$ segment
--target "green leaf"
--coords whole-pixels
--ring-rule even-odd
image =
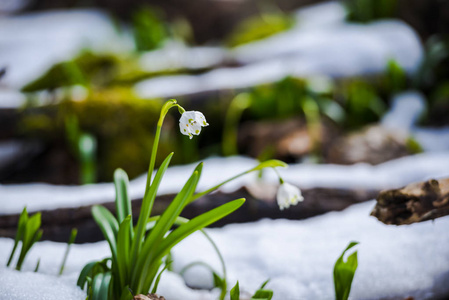
[[[87,278],[89,274],[97,263],[96,261],[94,262],[92,262],[85,265],[80,274],[78,278],[77,285],[78,286],[82,289],[84,289],[84,287],[87,281]]]
[[[92,296],[91,300],[99,300],[100,298],[101,289],[104,276],[104,274],[103,273],[99,273],[93,278],[92,287]]]
[[[180,226],[168,235],[165,239],[160,245],[158,254],[159,256],[165,254],[175,245],[192,233],[205,227],[224,217],[233,212],[245,203],[245,199],[241,198],[230,202],[220,206],[201,215],[194,218],[188,222]]]
[[[251,299],[254,300],[271,300],[273,296],[273,292],[272,290],[268,290],[260,289],[258,290],[257,290]]]
[[[100,287],[99,300],[108,300],[109,288],[111,280],[111,274],[112,273],[108,272],[106,273],[105,273]]]
[[[214,287],[218,287],[221,288],[223,284],[223,280],[216,272],[212,272],[214,283]]]
[[[39,230],[41,223],[41,213],[37,213],[29,218],[27,222],[24,227],[25,227],[23,235],[21,252],[20,253],[18,261],[16,266],[16,270],[20,270],[27,254],[30,249],[34,243],[40,239],[42,235],[42,230]]]
[[[151,212],[157,192],[160,183],[174,153],[170,153],[166,158],[159,168],[152,183],[150,187],[147,186],[148,192],[149,193],[145,193],[142,203],[142,205],[134,237],[132,243],[131,251],[132,257],[131,261],[133,266],[135,266],[138,257],[140,253],[143,237],[144,237],[146,224]],[[134,272],[133,277],[134,281],[136,275]],[[148,176],[152,176],[149,173]],[[146,181],[149,182],[149,180]]]
[[[261,288],[260,286],[259,290],[263,290],[268,283],[269,283],[270,279],[267,279],[266,281],[262,283]]]
[[[239,199],[232,201],[199,216],[182,225],[169,234],[152,252],[157,251],[152,255],[144,255],[147,258],[146,265],[149,270],[146,274],[152,274],[157,271],[158,265],[154,263],[160,261],[171,249],[174,246],[192,233],[205,227],[231,213],[240,207],[244,203],[245,199]],[[142,276],[147,278],[144,287],[151,282],[151,276]]]
[[[281,161],[277,160],[269,160],[264,162],[263,162],[258,165],[255,167],[244,172],[238,174],[202,192],[195,194],[190,200],[190,202],[192,202],[203,196],[208,194],[224,185],[225,184],[238,178],[242,176],[255,171],[259,171],[265,168],[272,167],[270,168],[279,167],[287,167],[288,165]]]
[[[233,300],[240,300],[240,299],[239,282],[237,281],[236,285],[231,289],[230,294],[230,299]]]
[[[333,273],[334,277],[334,284],[335,290],[336,300],[347,300],[349,296],[354,275],[358,265],[357,254],[357,250],[348,257],[346,262],[343,261],[343,258],[346,252],[353,247],[359,243],[357,242],[351,242],[341,255],[337,260],[335,264]]]
[[[130,231],[132,218],[129,214],[120,225],[118,234],[117,243],[117,261],[118,265],[117,266],[121,284],[124,285],[130,283],[128,282],[130,271],[130,248],[131,240]]]
[[[16,233],[14,245],[10,256],[7,263],[7,266],[10,266],[11,263],[16,250],[18,245],[19,241],[23,239],[24,234],[26,226],[26,224],[28,221],[28,214],[25,206],[19,218],[18,227],[17,233]]]
[[[36,267],[35,266],[34,272],[38,272],[40,265],[40,257],[37,262]]]
[[[73,244],[76,238],[77,234],[77,229],[75,228],[73,228],[71,232],[71,233],[66,249],[61,265],[59,273],[59,275],[62,275],[66,262],[70,250],[71,244]]]
[[[157,272],[159,265],[150,263],[153,261],[155,262],[160,260],[164,255],[158,259],[154,252],[160,247],[157,247],[167,232],[172,226],[192,195],[195,190],[199,180],[199,174],[197,170],[195,170],[182,189],[167,208],[160,218],[144,243],[142,247],[142,252],[137,261],[138,268],[135,271],[132,282],[138,278],[140,278],[137,288],[135,289],[136,293],[141,292],[142,287],[144,291],[149,290],[149,286],[153,280],[152,275],[148,276],[152,272]],[[147,270],[151,266],[152,270]],[[142,281],[146,281],[144,286]]]
[[[92,299],[90,300],[108,300],[109,289],[111,280],[111,275],[110,271],[105,273],[99,273],[93,278],[92,287]]]
[[[273,159],[274,160],[268,160],[260,163],[259,165],[252,169],[252,171],[263,170],[261,169],[272,167],[270,168],[280,167],[284,167],[284,168],[288,167],[288,165],[282,161]]]
[[[92,207],[92,214],[96,222],[100,228],[105,238],[109,243],[112,254],[113,262],[117,259],[117,246],[116,239],[118,232],[118,225],[117,221],[113,215],[104,207],[96,205]]]
[[[23,244],[22,248],[24,249],[25,248],[27,252],[32,245],[35,239],[36,233],[40,227],[41,223],[41,213],[36,213],[28,219],[26,226],[23,240]]]
[[[134,298],[132,293],[131,290],[130,291],[128,284],[124,289],[123,287],[122,293],[119,299],[122,300],[133,300],[133,298]]]
[[[129,197],[128,192],[129,180],[127,174],[124,170],[120,169],[116,169],[114,173],[114,182],[116,194],[116,201],[115,199],[116,208],[117,220],[120,225],[123,221],[128,215],[132,215],[131,203]]]
[[[168,269],[172,262],[173,261],[171,261],[167,263],[164,267],[159,273],[156,278],[151,294],[152,292],[153,294],[157,292],[158,285],[159,283],[163,272]]]

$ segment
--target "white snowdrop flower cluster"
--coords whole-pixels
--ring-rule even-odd
[[[280,186],[277,192],[277,200],[280,210],[283,210],[284,208],[288,208],[292,205],[295,205],[304,200],[304,198],[302,195],[301,191],[296,187],[291,184],[283,182]]]
[[[193,136],[194,135],[199,135],[201,131],[201,128],[209,125],[206,121],[205,117],[201,112],[195,111],[185,111],[181,116],[179,123],[181,133],[185,135],[188,135],[191,140]]]

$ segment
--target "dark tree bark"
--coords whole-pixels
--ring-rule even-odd
[[[400,225],[409,224],[435,219],[439,217],[449,215],[449,178],[437,180],[433,179],[427,181],[410,184],[403,188],[399,189],[388,190],[380,192],[377,198],[377,203],[371,214],[377,218],[382,222],[386,224]]]

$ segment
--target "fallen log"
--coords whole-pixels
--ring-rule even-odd
[[[376,199],[377,203],[371,214],[385,224],[402,225],[426,221],[449,215],[449,178],[439,180],[433,179],[427,181],[409,184],[403,188],[381,191]]]

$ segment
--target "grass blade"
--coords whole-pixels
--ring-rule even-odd
[[[157,288],[160,281],[162,275],[165,270],[168,269],[169,265],[171,264],[171,260],[170,262],[168,262],[165,266],[159,273],[157,276],[151,293],[153,293],[153,294],[157,292]]]
[[[128,280],[130,271],[130,249],[131,239],[130,232],[132,219],[131,215],[128,215],[121,224],[119,228],[118,236],[117,241],[117,262],[118,272],[120,276],[120,281],[124,284],[128,284]]]
[[[133,290],[137,293],[141,293],[141,288],[145,294],[150,287],[153,277],[148,275],[150,265],[157,271],[159,264],[151,264],[155,252],[158,247],[154,246],[159,244],[164,236],[174,223],[184,207],[185,206],[195,190],[199,179],[198,171],[195,170],[186,183],[183,188],[174,199],[157,222],[155,226],[142,246],[142,252],[137,261],[137,269],[134,270],[133,278],[132,282],[135,283],[137,281],[137,285]],[[143,281],[147,281],[144,287]],[[140,278],[138,282],[136,278]]]
[[[35,273],[38,272],[40,265],[40,257],[37,262],[36,266],[34,270]]]
[[[92,214],[96,222],[100,228],[105,238],[108,242],[110,246],[113,260],[116,260],[117,256],[117,248],[116,237],[118,233],[118,225],[117,221],[113,215],[105,208],[97,205],[92,207]]]
[[[236,285],[231,289],[230,294],[230,299],[233,300],[240,300],[240,299],[239,282],[237,281]]]
[[[116,204],[116,208],[117,220],[120,225],[128,215],[132,215],[131,204],[128,193],[129,179],[126,172],[121,169],[116,169],[114,173],[114,182],[116,194],[116,198],[115,202]]]
[[[11,263],[16,250],[19,242],[21,240],[23,240],[23,238],[27,222],[28,222],[28,214],[25,206],[19,218],[18,227],[17,233],[16,234],[13,248],[10,256],[7,263],[7,266],[10,266]]]
[[[166,158],[159,168],[152,183],[150,187],[147,185],[146,191],[142,203],[142,205],[134,237],[132,242],[131,253],[131,259],[132,265],[135,265],[141,249],[141,243],[144,237],[146,224],[151,212],[157,192],[159,185],[166,170],[167,169],[173,155],[171,152]],[[147,180],[147,184],[149,184],[150,180]],[[146,175],[151,177],[151,174]]]
[[[149,269],[146,274],[154,274],[157,270],[158,266],[155,262],[160,261],[171,249],[174,246],[182,240],[194,232],[203,228],[224,217],[239,208],[246,201],[243,199],[237,199],[212,210],[201,215],[180,226],[167,236],[157,248],[155,247],[157,251],[154,256],[150,254],[147,258],[147,262]],[[147,276],[147,281],[151,280],[151,276]],[[148,282],[144,283],[148,285]]]
[[[71,233],[63,259],[61,265],[59,272],[59,275],[62,275],[67,259],[70,249],[71,244],[73,244],[76,238],[77,234],[77,229],[75,228],[73,229],[72,229]]]
[[[159,248],[158,256],[165,254],[175,245],[192,233],[205,227],[224,217],[233,212],[243,205],[245,201],[244,199],[238,199],[220,206],[201,215],[194,218],[188,222],[180,226],[167,236],[161,244]]]
[[[25,226],[22,243],[22,246],[18,261],[16,266],[16,270],[21,270],[22,265],[29,250],[35,242],[41,238],[42,234],[42,230],[39,230],[41,223],[41,213],[37,213],[29,218]]]
[[[337,260],[335,264],[333,273],[334,277],[334,284],[335,290],[336,300],[347,300],[349,296],[354,275],[358,265],[357,254],[357,250],[348,257],[346,262],[344,262],[343,258],[346,252],[353,247],[359,243],[357,242],[351,242],[341,255]]]
[[[84,287],[87,281],[87,278],[89,274],[97,263],[96,261],[94,262],[92,262],[85,265],[80,274],[78,278],[77,285],[78,286],[82,289],[84,289]]]

